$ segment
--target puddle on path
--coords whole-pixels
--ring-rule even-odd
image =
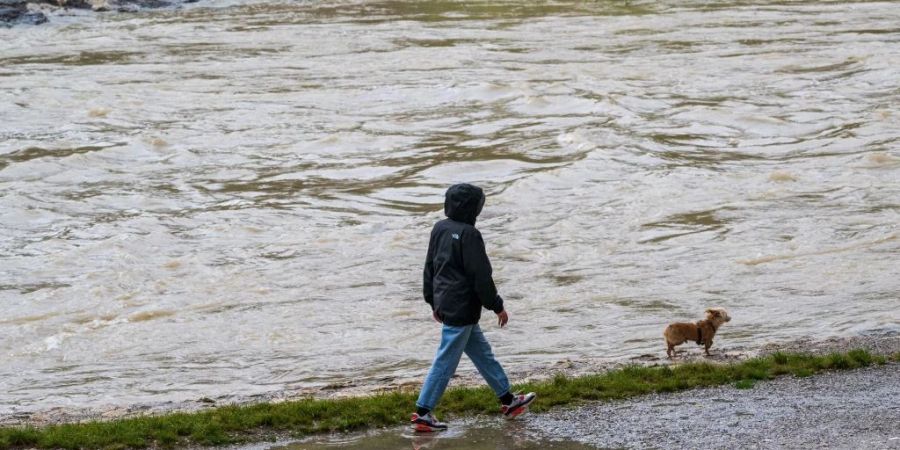
[[[409,429],[396,428],[363,434],[330,436],[283,446],[271,447],[280,450],[325,450],[329,449],[390,450],[402,449],[427,450],[578,450],[595,448],[572,441],[546,440],[529,430],[524,422],[499,422],[485,424],[457,425],[444,432],[427,434],[417,433]]]

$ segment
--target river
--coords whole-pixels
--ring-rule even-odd
[[[208,1],[174,9],[133,13],[55,12],[44,25],[0,29],[0,414],[66,408],[229,399],[399,385],[422,380],[440,333],[421,297],[421,271],[431,225],[442,217],[442,193],[454,181],[483,185],[489,197],[479,222],[511,320],[502,331],[486,316],[482,325],[502,363],[514,372],[542,372],[568,360],[624,361],[643,354],[665,355],[661,332],[669,321],[700,319],[707,306],[727,307],[733,320],[718,333],[714,350],[808,337],[896,335],[900,325],[900,2],[552,2],[302,2],[271,0]]]

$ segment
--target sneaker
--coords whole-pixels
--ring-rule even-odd
[[[529,404],[536,398],[536,394],[532,392],[525,394],[516,393],[513,400],[509,405],[501,405],[501,412],[505,418],[512,419],[527,411]]]
[[[417,413],[412,413],[411,422],[415,431],[420,432],[429,432],[442,431],[448,429],[447,425],[438,421],[430,412],[420,417]]]

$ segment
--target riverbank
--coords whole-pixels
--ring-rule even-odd
[[[195,413],[233,404],[245,405],[288,402],[307,398],[330,400],[370,396],[394,392],[413,392],[419,389],[422,376],[410,378],[387,379],[381,384],[353,383],[329,385],[319,389],[288,390],[260,395],[234,395],[213,398],[205,397],[187,399],[177,402],[153,402],[93,407],[58,407],[49,409],[19,411],[0,415],[0,427],[25,426],[41,427],[69,423],[113,420],[178,413]],[[863,349],[875,355],[887,356],[900,352],[900,335],[840,337],[816,340],[806,339],[769,343],[753,348],[738,345],[714,346],[710,357],[703,356],[702,349],[685,346],[679,347],[679,358],[673,361],[665,357],[664,351],[654,354],[642,354],[619,360],[596,358],[565,359],[550,365],[533,367],[529,370],[509,370],[510,378],[522,382],[540,382],[559,375],[573,378],[607,372],[631,365],[667,365],[694,362],[734,363],[779,352],[822,355],[832,353],[845,353],[854,349]],[[465,363],[453,378],[453,387],[478,387],[484,384],[476,370],[465,370]]]
[[[397,391],[373,396],[337,399],[307,399],[285,402],[227,406],[194,413],[178,413],[147,417],[138,417],[109,421],[63,424],[42,427],[26,426],[0,429],[0,448],[91,448],[199,445],[218,445],[267,440],[288,436],[295,438],[322,432],[347,431],[396,425],[404,422],[415,393],[408,391]],[[629,365],[600,374],[569,377],[561,373],[550,379],[529,382],[519,386],[522,390],[533,390],[540,393],[540,401],[531,408],[535,412],[547,411],[555,406],[572,405],[591,400],[619,400],[647,394],[679,391],[693,388],[729,385],[750,388],[758,381],[785,375],[804,377],[824,371],[850,369],[886,364],[900,360],[900,349],[885,355],[859,349],[827,354],[777,352],[736,362],[721,364],[695,361],[653,366]],[[447,418],[496,413],[496,402],[491,392],[482,387],[464,387],[450,390],[442,401],[439,413]],[[897,344],[888,339],[876,344],[881,351],[889,351]]]
[[[306,399],[333,400],[362,397],[397,392],[417,392],[422,380],[422,376],[384,380],[381,384],[359,383],[336,384],[317,389],[288,390],[260,395],[234,395],[212,398],[206,397],[187,399],[177,402],[154,402],[94,407],[59,407],[50,409],[21,411],[0,415],[0,427],[26,426],[39,427],[69,423],[114,420],[179,413],[197,413],[228,405],[250,405],[264,403],[280,403]],[[692,362],[734,363],[779,352],[822,355],[836,352],[845,353],[854,349],[863,349],[875,355],[888,356],[900,352],[900,335],[843,337],[820,340],[807,339],[765,344],[757,348],[729,345],[724,347],[714,346],[710,357],[704,356],[700,348],[686,346],[679,347],[679,358],[673,361],[665,357],[664,350],[654,354],[642,354],[619,360],[579,358],[562,360],[550,365],[533,367],[529,370],[509,370],[510,379],[527,383],[539,383],[555,376],[575,378],[616,370],[631,365],[649,366],[678,364]],[[458,387],[478,387],[484,384],[476,370],[465,370],[465,364],[454,377],[452,384]]]

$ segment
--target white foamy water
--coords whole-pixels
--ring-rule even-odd
[[[502,362],[513,370],[547,367],[563,359],[621,360],[647,353],[664,354],[661,331],[669,321],[699,319],[707,306],[724,306],[734,319],[717,334],[716,348],[749,347],[790,338],[900,333],[900,72],[900,8],[896,2],[718,3],[714,8],[690,2],[567,4],[400,2],[205,2],[173,12],[56,15],[48,25],[0,30],[0,412],[231,398],[343,385],[387,385],[423,378],[440,333],[421,297],[421,270],[431,225],[441,218],[442,193],[450,183],[465,181],[483,185],[490,194],[480,224],[512,322],[502,332],[486,316],[483,325]]]

